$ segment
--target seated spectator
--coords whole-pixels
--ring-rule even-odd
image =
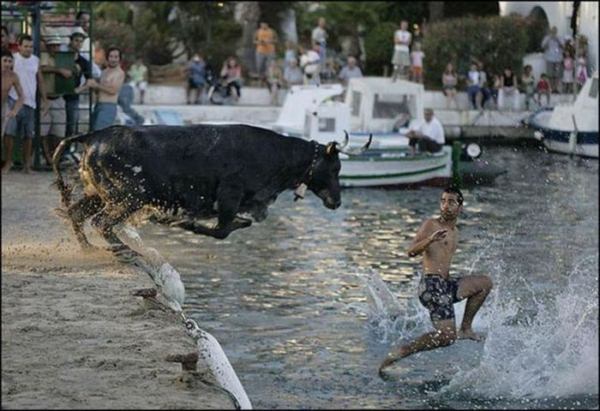
[[[231,89],[235,87],[236,93],[234,97],[237,102],[241,96],[241,84],[242,78],[241,67],[237,61],[235,57],[231,56],[223,64],[220,74],[222,81],[223,79],[224,84],[227,89],[227,95],[231,95]]]
[[[484,65],[483,61],[478,61],[479,76],[480,100],[480,105],[481,109],[485,109],[485,105],[491,96],[491,86],[488,81],[488,77]]]
[[[496,74],[493,74],[492,77],[490,91],[490,95],[494,104],[495,108],[498,109],[498,101],[499,91],[501,87],[501,84],[500,75]]]
[[[187,104],[201,104],[202,95],[205,84],[206,72],[206,64],[201,54],[196,52],[188,65],[185,71],[187,75],[186,93],[187,97]],[[196,93],[196,97],[193,99],[191,98],[193,89]]]
[[[433,109],[427,108],[424,112],[425,121],[408,131],[406,135],[409,139],[409,144],[412,150],[412,154],[414,155],[416,151],[415,147],[418,147],[418,151],[422,153],[423,152],[435,153],[440,151],[445,143],[445,136],[443,127],[437,118],[434,117]]]
[[[357,62],[355,57],[349,56],[347,60],[347,65],[343,67],[338,76],[344,86],[347,86],[348,82],[351,78],[359,78],[363,76],[361,69],[357,66]]]
[[[290,60],[289,65],[285,67],[283,77],[285,86],[288,88],[294,85],[299,85],[303,84],[303,75],[302,70],[298,66],[298,62],[295,58]]]
[[[477,110],[481,108],[480,103],[480,80],[480,73],[476,63],[472,63],[469,71],[467,74],[467,92],[468,96],[473,108]]]
[[[532,72],[532,66],[528,64],[524,68],[524,70],[521,76],[521,84],[522,90],[525,95],[525,105],[527,110],[531,110],[531,101],[533,101],[536,87],[535,78]]]
[[[135,61],[128,70],[128,74],[133,87],[139,91],[140,95],[140,104],[144,105],[144,99],[145,91],[147,87],[148,83],[148,68],[144,64],[142,58],[138,56]]]
[[[544,72],[541,77],[536,86],[537,101],[538,105],[541,105],[541,95],[546,95],[546,105],[550,105],[550,98],[552,91],[551,85],[548,77]]]
[[[290,66],[291,62],[294,58],[296,61],[296,66],[297,64],[297,54],[296,47],[294,43],[288,40],[285,44],[286,48],[284,56],[284,69]]]
[[[421,44],[418,42],[414,42],[413,50],[410,54],[411,62],[411,73],[413,81],[419,83],[423,83],[423,60],[425,56],[424,52],[421,49]]]
[[[283,74],[279,65],[276,60],[270,60],[267,68],[266,77],[266,81],[269,91],[271,98],[271,105],[278,105],[278,93],[283,84]]]
[[[448,63],[444,72],[443,73],[442,78],[443,92],[446,97],[446,107],[450,109],[450,103],[454,101],[455,108],[458,109],[458,104],[456,99],[457,91],[456,85],[457,87],[458,78],[457,74],[454,69],[452,63]]]
[[[499,108],[503,108],[506,100],[512,97],[513,101],[512,109],[517,111],[518,107],[518,84],[516,76],[510,68],[506,67],[500,77],[501,87],[499,94]]]
[[[304,75],[304,84],[311,84],[320,85],[320,59],[318,50],[319,46],[315,44],[312,49],[305,48],[301,48],[300,66],[303,71]]]

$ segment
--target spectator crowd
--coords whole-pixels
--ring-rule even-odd
[[[145,119],[132,108],[135,97],[139,95],[139,104],[144,104],[150,71],[140,56],[128,56],[133,62],[126,71],[121,48],[112,46],[102,51],[89,37],[90,16],[88,12],[80,11],[66,41],[48,31],[42,36],[40,57],[33,54],[33,38],[24,32],[15,37],[2,25],[2,133],[4,154],[3,173],[8,172],[12,166],[14,140],[18,135],[22,140],[23,171],[30,172],[35,112],[40,109],[42,122],[40,132],[44,161],[50,166],[53,151],[61,139],[79,133],[81,95],[86,95],[93,103],[90,130],[102,129],[115,123],[118,105],[132,124],[143,124]],[[263,21],[254,33],[255,60],[253,70],[242,67],[236,56],[229,56],[216,70],[200,51],[194,53],[185,68],[185,84],[187,104],[202,104],[217,97],[239,101],[245,81],[251,79],[269,90],[272,105],[278,105],[279,90],[295,86],[340,82],[346,87],[351,78],[363,77],[363,68],[356,56],[348,55],[342,57],[330,48],[327,21],[321,16],[311,32],[310,40],[296,44],[290,41],[281,44],[276,31]],[[459,109],[457,95],[464,85],[470,109],[481,110],[485,108],[519,110],[519,93],[525,96],[525,109],[530,110],[550,102],[551,93],[575,93],[588,79],[586,46],[575,47],[572,40],[558,38],[556,27],[552,27],[541,42],[546,69],[536,80],[531,64],[520,67],[485,67],[482,61],[473,56],[466,74],[455,71],[460,62],[450,61],[440,75],[442,92],[446,99],[447,108]],[[411,34],[408,21],[401,21],[391,40],[391,82],[401,79],[422,83],[427,69],[427,57],[420,44],[425,34],[416,24]]]

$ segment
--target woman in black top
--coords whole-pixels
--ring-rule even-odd
[[[505,68],[501,77],[501,87],[499,101],[499,106],[503,109],[505,99],[512,97],[513,99],[512,109],[517,110],[518,108],[518,97],[517,80],[516,76],[509,67]]]

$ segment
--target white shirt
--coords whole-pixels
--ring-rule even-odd
[[[420,132],[431,139],[442,145],[445,144],[445,136],[443,126],[435,116],[433,116],[430,122],[423,121],[420,125],[412,129]]]
[[[40,61],[38,57],[32,54],[29,58],[25,58],[20,55],[20,53],[16,53],[13,55],[14,61],[13,71],[18,75],[24,95],[24,104],[32,108],[36,109],[37,72],[40,68]],[[9,93],[9,95],[12,99],[17,100],[18,96],[14,87],[12,87]]]
[[[468,72],[468,76],[470,83],[470,85],[479,85],[480,79],[480,72],[478,71],[470,71]]]
[[[310,74],[314,74],[319,71],[319,67],[320,57],[318,53],[313,50],[309,50],[301,56],[300,62],[300,66],[303,68],[305,73]]]
[[[413,66],[418,67],[423,67],[423,59],[425,55],[423,51],[413,51],[411,54],[412,64]]]
[[[325,30],[319,26],[318,26],[313,29],[312,34],[312,40],[321,45],[325,44],[327,38],[327,34]]]
[[[395,50],[409,52],[409,45],[411,41],[411,37],[412,37],[411,33],[405,30],[398,30],[396,31],[395,32],[394,37],[396,41],[400,41],[402,44],[395,43]]]

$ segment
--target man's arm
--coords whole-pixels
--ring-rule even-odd
[[[429,246],[430,244],[434,242],[442,239],[446,236],[447,230],[443,229],[437,230],[432,232],[433,228],[431,220],[429,219],[423,223],[421,227],[417,233],[408,251],[408,256],[413,257],[417,256],[424,252]]]
[[[45,84],[41,70],[38,70],[36,74],[37,79],[38,83],[38,87],[41,97],[42,101],[42,105],[46,107],[47,108],[43,109],[43,114],[47,111],[49,107],[48,102],[46,89]]]
[[[15,73],[13,73],[13,87],[14,87],[17,94],[18,98],[14,105],[13,109],[8,112],[7,115],[14,117],[15,117],[23,105],[24,103],[24,93],[22,88],[20,82],[18,75]]]

